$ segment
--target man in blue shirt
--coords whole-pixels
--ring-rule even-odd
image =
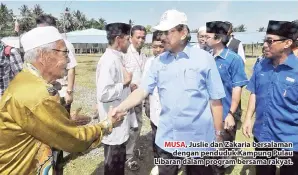
[[[138,104],[150,94],[152,94],[155,87],[157,87],[161,104],[161,110],[155,142],[160,149],[159,156],[164,159],[178,159],[183,156],[178,157],[171,154],[174,150],[182,151],[196,151],[209,150],[212,148],[198,148],[180,147],[173,142],[177,141],[189,145],[191,141],[199,142],[200,141],[211,142],[217,140],[222,142],[222,106],[221,99],[225,97],[223,86],[214,60],[209,53],[201,49],[193,47],[188,44],[190,39],[190,33],[187,24],[187,18],[185,14],[176,10],[168,10],[162,16],[159,24],[153,29],[163,31],[165,36],[163,42],[168,51],[164,52],[157,58],[153,60],[151,67],[143,79],[140,87],[136,90],[123,102],[115,109],[115,112],[120,111],[127,110]],[[186,166],[186,174],[211,175],[212,171],[211,166],[197,165]],[[176,175],[178,172],[178,165],[158,165],[159,175]],[[169,147],[164,144],[168,141],[173,143],[173,147]]]
[[[241,117],[240,113],[241,107],[239,104],[241,97],[242,87],[248,83],[247,77],[244,68],[244,63],[241,57],[230,49],[228,49],[226,45],[229,40],[227,34],[231,25],[221,21],[213,21],[206,23],[207,31],[206,41],[208,46],[210,46],[213,50],[213,54],[225,91],[226,97],[222,99],[223,109],[223,113],[224,131],[223,140],[233,142],[235,138],[237,127],[237,122]],[[218,174],[224,174],[225,170],[224,165],[219,167],[214,167]]]
[[[264,40],[264,56],[267,57],[263,61],[256,65],[254,72],[247,87],[247,89],[251,92],[246,117],[243,126],[243,134],[247,137],[252,137],[252,117],[255,111],[256,113],[256,117],[253,129],[254,138],[255,142],[293,142],[293,148],[283,148],[294,152],[292,157],[281,157],[284,159],[289,158],[293,161],[294,165],[283,165],[280,169],[280,175],[298,175],[298,90],[298,58],[292,53],[292,46],[297,38],[298,28],[294,23],[285,21],[269,21],[265,39]],[[256,175],[275,175],[276,167],[277,166],[271,165],[256,166]],[[274,149],[272,148],[256,148],[256,150],[262,150],[269,151]],[[266,157],[256,157],[260,159],[260,158],[264,159]]]

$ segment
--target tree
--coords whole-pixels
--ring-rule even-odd
[[[191,30],[191,33],[197,33],[198,31],[198,29],[193,29],[195,30]]]
[[[64,12],[65,13],[61,13],[58,23],[58,27],[59,31],[64,33],[65,32],[69,32],[75,30],[74,18],[70,12],[70,9],[68,8],[66,8]]]
[[[99,18],[98,22],[99,24],[98,28],[96,29],[103,30],[104,30],[106,25],[107,25],[106,20],[103,18]]]
[[[85,28],[93,28],[97,29],[99,25],[98,21],[93,18],[92,17],[89,21],[88,20],[86,25],[88,26]]]
[[[0,5],[0,36],[4,37],[5,36],[9,36],[13,34],[13,23],[14,25],[13,16],[13,12],[10,8],[9,10],[6,5],[2,3]]]
[[[37,17],[43,14],[44,14],[44,12],[39,4],[36,4],[33,9],[32,11],[33,15],[33,16]]]
[[[133,26],[134,24],[134,20],[133,22],[130,18],[129,21],[129,25]]]
[[[87,28],[87,21],[88,21],[86,17],[81,11],[77,10],[78,11],[74,11],[73,14],[73,20],[74,30],[81,30]]]
[[[233,28],[233,31],[236,32],[245,32],[246,30],[246,28],[244,24],[242,24],[238,26]]]
[[[256,31],[261,32],[265,32],[266,28],[265,27],[261,27]]]
[[[36,26],[35,19],[35,17],[31,11],[28,7],[27,5],[23,5],[19,8],[21,17],[19,24],[20,24],[20,33],[23,33],[28,31],[32,29]]]

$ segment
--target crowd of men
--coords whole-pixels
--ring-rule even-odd
[[[152,48],[153,56],[149,58],[142,52],[147,32],[144,26],[138,25],[133,26],[123,23],[109,23],[105,28],[107,33],[108,47],[100,58],[96,70],[96,92],[99,120],[98,124],[79,126],[74,119],[78,114],[71,114],[71,104],[73,100],[76,61],[74,48],[56,28],[55,18],[48,15],[42,15],[36,19],[37,27],[24,34],[21,38],[21,44],[25,53],[22,57],[17,49],[1,43],[0,90],[1,94],[0,109],[0,174],[63,174],[63,167],[59,166],[64,152],[81,152],[97,147],[102,143],[104,150],[104,175],[124,175],[126,167],[132,171],[139,170],[139,159],[143,156],[138,146],[143,119],[143,109],[151,121],[153,157],[167,159],[183,159],[172,154],[173,151],[213,151],[215,148],[173,148],[165,146],[165,142],[183,141],[187,144],[193,141],[217,142],[234,141],[238,124],[242,114],[241,107],[242,89],[245,85],[250,93],[246,115],[242,127],[243,134],[247,137],[253,137],[255,142],[292,142],[294,147],[284,149],[292,151],[294,156],[289,157],[295,164],[280,167],[280,175],[298,174],[298,66],[297,49],[298,27],[297,22],[279,21],[270,20],[268,25],[263,47],[263,54],[254,65],[252,77],[248,80],[245,70],[245,55],[242,43],[233,37],[231,23],[227,21],[211,21],[198,29],[198,45],[190,44],[190,33],[186,14],[176,10],[168,10],[162,16],[158,25],[153,28]],[[185,165],[187,175],[225,175],[227,166]],[[151,174],[176,175],[181,166],[175,165],[158,165],[152,169]],[[273,165],[256,165],[256,175],[274,175],[277,167]],[[256,148],[256,150],[272,150],[272,148]],[[252,119],[255,112],[257,116],[253,125]]]

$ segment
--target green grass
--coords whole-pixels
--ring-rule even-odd
[[[72,111],[78,107],[83,107],[82,113],[90,115],[95,111],[94,106],[96,103],[96,96],[95,73],[97,63],[99,59],[99,56],[95,57],[87,56],[77,56],[78,64],[76,71],[76,76],[75,91],[74,102],[72,107]],[[71,160],[67,162],[64,168],[64,173],[67,175],[82,175],[99,174],[103,174],[103,149],[104,148],[100,147],[88,153],[82,154],[78,156],[71,156]],[[140,148],[144,156],[144,160],[139,161],[141,167],[139,171],[133,172],[126,170],[126,175],[148,175],[153,167],[153,159],[151,143],[151,129],[149,120],[145,116],[143,120],[143,125],[141,133]],[[241,130],[241,123],[243,120],[246,113],[246,109],[248,101],[249,92],[244,88],[242,95],[242,103],[243,115],[238,125],[239,126],[237,132],[236,137],[236,141],[253,141],[244,137]],[[229,175],[255,175],[254,166],[243,166],[237,165],[230,169]],[[249,78],[252,73],[252,67],[256,60],[257,59],[252,58],[247,60],[245,70]]]

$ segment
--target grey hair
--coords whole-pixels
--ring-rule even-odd
[[[52,43],[45,44],[41,46],[31,49],[25,52],[24,57],[24,61],[29,63],[33,63],[34,62],[38,59],[39,55],[39,51],[44,51],[48,52],[51,51],[51,50],[56,48],[56,42],[52,42]]]

